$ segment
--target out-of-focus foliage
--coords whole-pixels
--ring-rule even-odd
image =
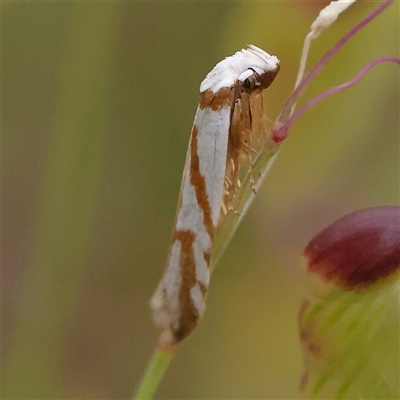
[[[211,2],[127,2],[123,3],[11,2],[2,4],[3,132],[3,398],[127,398],[132,394],[152,352],[158,333],[152,323],[148,303],[164,267],[191,124],[197,103],[199,83],[216,62],[251,42],[282,59],[280,75],[265,95],[270,118],[274,119],[293,85],[303,38],[324,2],[265,2],[261,3]],[[161,398],[296,398],[302,363],[297,336],[297,311],[301,296],[297,259],[308,239],[329,222],[346,213],[367,206],[398,203],[399,186],[398,129],[398,70],[387,65],[373,69],[358,86],[318,105],[296,124],[259,196],[213,275],[206,315],[197,331],[181,347],[157,394]],[[382,55],[399,55],[398,4],[393,5],[343,49],[310,89],[309,96],[352,77],[365,62]],[[311,59],[316,59],[375,4],[361,2],[348,11],[312,47]]]

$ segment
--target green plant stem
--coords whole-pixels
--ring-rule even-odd
[[[157,347],[150,361],[146,371],[139,385],[139,388],[135,397],[134,396],[134,400],[151,400],[174,354],[175,347]]]
[[[264,144],[253,161],[251,172],[248,172],[241,182],[241,186],[238,190],[231,204],[232,208],[222,220],[220,225],[217,230],[215,241],[213,248],[212,259],[210,265],[213,270],[228,245],[255,197],[250,177],[253,176],[255,180],[254,189],[259,190],[259,189],[275,159],[282,143],[278,144],[274,143],[270,138],[270,132],[268,132]]]
[[[263,146],[259,152],[253,163],[251,173],[249,172],[243,179],[242,184],[235,197],[232,203],[233,210],[229,211],[224,218],[217,232],[216,242],[214,246],[213,256],[211,266],[215,266],[232,238],[237,228],[248,209],[255,196],[252,188],[250,177],[252,174],[256,181],[254,188],[258,190],[276,157],[280,145],[274,144],[269,138],[268,134]],[[133,400],[151,400],[173,356],[175,347],[166,347],[159,346],[155,351],[150,361],[144,376],[140,382],[139,389]]]

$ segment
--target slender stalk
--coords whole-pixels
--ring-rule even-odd
[[[313,80],[322,70],[333,56],[357,33],[368,24],[394,2],[394,0],[386,0],[375,9],[345,35],[326,53],[306,75],[290,96],[277,119],[277,122],[285,123],[291,114],[294,103],[296,102],[305,91]]]
[[[308,73],[292,93],[282,110],[275,123],[278,129],[273,129],[271,142],[271,132],[267,133],[265,144],[261,149],[254,162],[252,174],[256,179],[256,188],[258,188],[262,183],[276,157],[279,147],[278,143],[282,142],[288,135],[288,130],[296,120],[292,117],[293,108],[294,104],[307,88],[312,80],[319,74],[328,62],[352,37],[372,20],[385,10],[394,0],[386,0],[369,14],[336,43]],[[232,203],[233,211],[228,212],[218,229],[212,255],[211,268],[215,266],[231,239],[247,210],[254,199],[250,182],[250,173],[242,180],[242,186],[238,191]],[[358,82],[361,78],[358,74],[356,78]],[[297,119],[302,113],[296,113]],[[362,70],[361,76],[367,72]],[[347,83],[343,85],[350,85],[351,87],[352,83]],[[321,95],[327,97],[325,92]],[[317,102],[323,98],[318,97]],[[307,109],[302,109],[303,114]]]
[[[257,155],[252,166],[252,171],[245,176],[241,183],[241,187],[238,191],[232,202],[232,208],[223,219],[220,226],[218,228],[213,248],[212,259],[210,264],[213,269],[224,252],[244,216],[249,208],[255,197],[251,183],[251,175],[256,179],[255,189],[258,190],[275,159],[280,146],[270,140],[270,134],[269,132],[262,148]]]
[[[139,388],[135,397],[134,396],[134,400],[151,400],[166,370],[169,365],[172,358],[174,354],[175,347],[157,347],[152,357],[145,373],[139,385]]]
[[[386,62],[392,62],[400,66],[400,59],[393,57],[381,57],[366,64],[357,74],[353,79],[349,81],[336,86],[326,90],[313,98],[307,102],[290,116],[286,122],[278,129],[273,131],[273,137],[276,142],[278,142],[287,137],[289,129],[301,116],[303,114],[310,109],[319,102],[330,96],[338,93],[343,90],[351,87],[358,83],[365,75],[369,70],[379,64]]]

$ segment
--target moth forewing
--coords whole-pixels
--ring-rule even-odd
[[[228,160],[226,172],[226,193],[224,198],[225,208],[230,208],[230,203],[235,195],[237,188],[240,187],[240,171],[245,172],[247,166],[251,176],[251,182],[254,186],[254,179],[252,175],[252,160],[260,149],[262,136],[264,132],[266,117],[263,102],[262,88],[254,89],[252,92],[244,90],[243,85],[237,83],[241,90],[237,90],[237,97],[233,106],[229,136],[228,155]]]
[[[250,110],[252,122],[252,145],[257,153],[260,149],[262,140],[265,139],[265,135],[267,131],[267,120],[266,111],[264,105],[263,91],[256,91],[250,98]]]
[[[210,261],[215,232],[223,214],[220,210],[227,209],[225,202],[229,202],[234,196],[239,183],[239,174],[243,157],[251,160],[255,138],[259,131],[263,113],[262,91],[273,81],[279,69],[279,60],[253,45],[248,49],[244,49],[218,63],[200,85],[200,101],[194,120],[182,181],[177,211],[168,261],[163,276],[151,301],[156,325],[164,330],[160,338],[162,344],[169,345],[179,342],[191,333],[205,309],[205,300],[210,278]]]
[[[156,324],[164,329],[163,342],[180,341],[193,330],[205,309],[205,297],[210,275],[209,264],[214,233],[219,220],[222,201],[225,175],[229,125],[230,121],[230,106],[221,104],[218,110],[214,110],[210,107],[198,107],[193,126],[183,176],[169,259],[162,279],[152,299],[152,305]],[[215,104],[213,97],[208,98]]]

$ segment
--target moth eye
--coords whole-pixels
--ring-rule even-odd
[[[259,81],[259,75],[251,68],[250,68],[246,71],[251,72],[249,71],[253,72],[244,80],[244,86],[249,90],[253,90],[261,85]]]

